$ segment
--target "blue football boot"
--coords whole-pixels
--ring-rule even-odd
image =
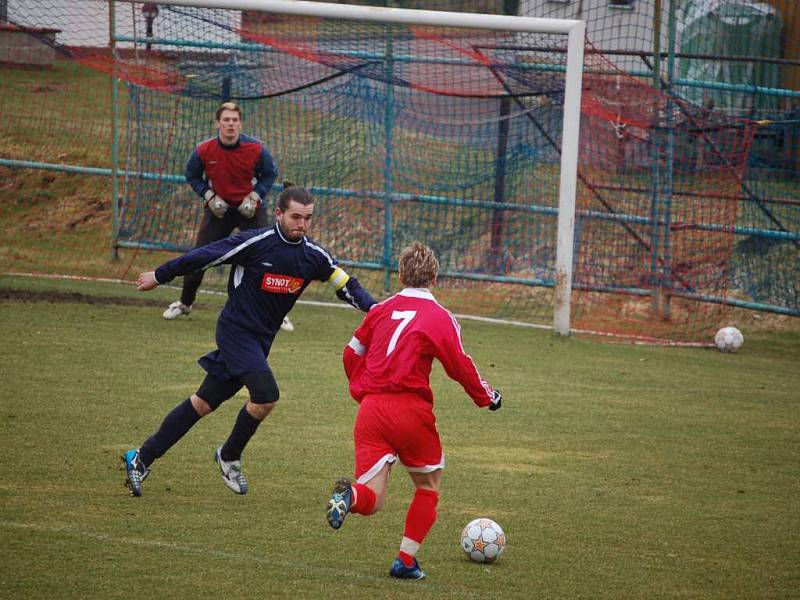
[[[400,558],[396,558],[389,573],[393,577],[403,579],[422,579],[427,576],[425,575],[415,558],[413,565],[409,567],[406,566]]]
[[[126,471],[126,480],[125,484],[129,489],[130,495],[137,497],[142,495],[142,482],[148,477],[150,470],[144,464],[141,459],[138,450],[133,449],[120,456]]]
[[[327,519],[330,526],[334,529],[339,529],[342,525],[346,516],[349,512],[353,501],[353,493],[350,481],[346,478],[342,478],[335,484],[327,510]]]

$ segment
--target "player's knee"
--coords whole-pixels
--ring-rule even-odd
[[[214,411],[218,406],[222,402],[215,404],[202,398],[196,394],[192,394],[190,399],[192,406],[197,414],[201,417],[205,416]]]
[[[245,406],[247,412],[254,418],[260,422],[266,418],[275,406],[275,403],[254,404],[252,401],[248,401]]]
[[[257,405],[273,404],[279,400],[280,394],[277,384],[270,373],[251,374],[245,379],[245,383],[250,395],[250,402]]]
[[[209,412],[212,412],[216,410],[224,401],[224,399],[220,398],[215,398],[210,400],[206,400],[206,402],[209,407]]]

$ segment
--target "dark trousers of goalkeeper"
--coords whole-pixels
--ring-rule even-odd
[[[209,209],[205,208],[195,242],[195,247],[199,247],[224,238],[231,234],[237,227],[241,230],[269,227],[267,211],[263,203],[257,210],[254,216],[248,219],[235,210],[226,211],[222,218],[216,218]],[[189,308],[194,302],[205,272],[201,270],[185,276],[181,293],[180,302]]]

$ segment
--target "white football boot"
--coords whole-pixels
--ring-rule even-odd
[[[214,460],[219,466],[222,478],[227,487],[237,494],[243,495],[247,493],[248,489],[248,484],[244,475],[241,470],[241,464],[239,460],[233,461],[224,461],[221,457],[220,453],[222,448],[221,446],[214,452]]]
[[[175,301],[169,305],[167,309],[163,312],[163,318],[167,320],[172,320],[177,318],[183,315],[188,315],[191,311],[191,306],[184,305],[181,301]]]

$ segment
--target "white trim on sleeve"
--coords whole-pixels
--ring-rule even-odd
[[[366,348],[354,335],[349,342],[348,345],[357,355],[362,356],[366,353]]]

